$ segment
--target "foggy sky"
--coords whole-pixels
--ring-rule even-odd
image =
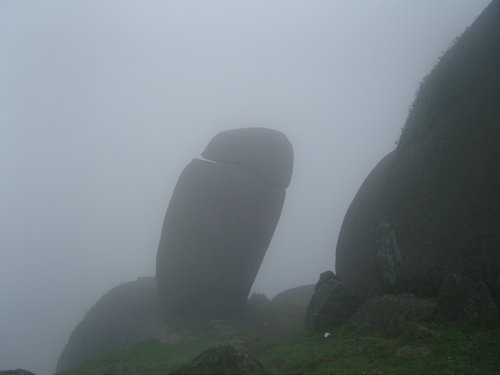
[[[32,1],[0,0],[0,329],[0,370],[22,368],[44,375],[54,372],[55,363],[73,328],[102,294],[119,283],[154,274],[156,253],[165,211],[181,170],[194,158],[198,158],[210,139],[220,130],[260,125],[285,132],[295,149],[295,167],[280,221],[253,288],[271,297],[283,289],[316,282],[320,272],[334,268],[334,250],[343,217],[358,188],[373,166],[394,148],[419,83],[442,54],[486,6],[489,0],[329,1],[263,1]]]

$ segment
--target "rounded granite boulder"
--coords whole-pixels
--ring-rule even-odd
[[[290,185],[293,167],[293,149],[291,144],[287,137],[282,133],[275,130],[264,128],[244,128],[224,131],[216,135],[207,146],[202,155],[205,159],[217,162],[234,164],[239,165],[255,173],[269,185],[282,188],[286,188]]]

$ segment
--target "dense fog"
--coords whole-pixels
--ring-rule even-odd
[[[360,184],[376,163],[394,148],[419,83],[455,38],[461,34],[487,4],[488,0],[398,1],[130,1],[29,1],[7,0],[0,2],[0,263],[0,370],[22,368],[44,375],[52,373],[58,357],[74,327],[102,294],[119,283],[154,274],[156,254],[165,211],[180,173],[193,158],[197,158],[214,135],[225,129],[263,125],[286,133],[294,148],[295,164],[282,215],[252,290],[271,296],[288,288],[316,282],[320,272],[334,268],[335,246],[343,217]]]

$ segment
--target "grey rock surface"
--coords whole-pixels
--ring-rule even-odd
[[[437,296],[443,279],[449,273],[461,274],[473,280],[481,280],[490,288],[500,271],[500,176],[498,172],[500,161],[500,54],[500,0],[491,2],[468,29],[457,39],[422,83],[400,138],[385,180],[380,206],[379,222],[388,223],[397,241],[404,278],[393,278],[394,284],[383,292],[399,292],[403,290],[422,296]],[[384,239],[377,237],[374,242],[384,243]],[[389,237],[382,231],[379,236]]]
[[[88,312],[83,319],[72,332],[68,341],[59,358],[57,365],[57,372],[65,371],[76,366],[86,359],[110,350],[120,348],[151,339],[164,339],[166,334],[165,316],[164,311],[158,301],[154,276],[138,279],[132,282],[123,283],[107,292],[99,300]]]
[[[500,1],[496,0],[490,3],[473,23],[451,46],[422,83],[410,111],[396,149],[379,163],[365,180],[347,211],[338,239],[336,255],[336,272],[354,294],[364,299],[375,294],[398,293],[408,292],[423,297],[437,297],[444,277],[450,273],[460,274],[485,283],[498,300],[500,293],[495,285],[500,269],[500,174],[496,172],[500,163],[500,59]]]
[[[465,276],[454,274],[449,274],[444,279],[439,292],[439,306],[437,316],[437,321],[451,321],[460,319],[467,320],[486,320],[495,318],[498,314],[498,309],[488,288],[482,281],[474,281]]]
[[[216,135],[211,141],[201,155],[206,159],[216,162],[229,163],[239,165],[255,173],[269,185],[282,188],[286,188],[290,185],[293,167],[293,149],[291,144],[284,134],[275,130],[264,128],[244,128],[224,131]]]
[[[331,271],[326,271],[321,274],[318,282],[315,287],[315,291],[310,301],[306,311],[305,322],[305,328],[309,331],[318,331],[342,324],[352,316],[358,307],[360,302],[358,298],[353,295],[344,287],[344,283]]]
[[[156,274],[160,301],[168,309],[175,312],[218,313],[241,308],[245,303],[259,268],[273,235],[280,216],[285,196],[284,186],[288,184],[293,163],[293,152],[287,139],[283,134],[269,129],[251,128],[222,132],[214,138],[202,155],[217,162],[194,159],[184,170],[179,178],[166,213],[157,255]],[[271,177],[282,178],[283,174],[287,176],[287,183],[274,184]]]
[[[36,375],[33,373],[25,370],[19,369],[15,369],[17,370],[4,370],[0,371],[0,375]]]
[[[390,294],[381,296],[375,295],[371,297],[363,303],[352,317],[343,327],[344,330],[353,331],[371,334],[374,333],[387,333],[395,330],[400,325],[404,325],[408,322],[423,322],[431,320],[434,316],[437,308],[437,303],[423,299],[418,298],[410,294],[404,294],[394,295]]]
[[[374,249],[374,238],[378,222],[379,208],[386,176],[394,153],[389,153],[378,163],[366,178],[356,194],[347,211],[342,224],[336,247],[336,258],[335,262],[336,274],[344,281],[346,286],[358,297],[365,299],[374,294],[382,293],[383,290],[378,272],[377,262]]]
[[[246,374],[250,375],[265,374],[265,370],[263,366],[257,359],[250,355],[246,349],[238,345],[228,343],[224,343],[207,349],[187,364],[177,368],[170,372],[171,375],[182,374]]]
[[[381,221],[378,225],[375,235],[374,253],[376,261],[376,267],[378,271],[379,278],[385,291],[398,292],[404,291],[406,287],[406,275],[407,273],[402,260],[401,251],[399,246],[394,228],[387,222]]]
[[[281,292],[276,295],[272,300],[273,303],[282,304],[294,304],[304,306],[308,306],[315,289],[315,284],[309,284],[289,289]]]

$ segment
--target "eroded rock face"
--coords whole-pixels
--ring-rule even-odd
[[[306,311],[305,324],[306,331],[318,331],[337,326],[343,323],[353,315],[360,303],[359,299],[354,296],[349,290],[344,287],[344,283],[331,271],[326,271],[320,275],[320,279],[316,285],[314,294],[311,298]]]
[[[166,334],[165,316],[164,311],[158,301],[154,276],[121,284],[107,292],[99,300],[89,311],[84,318],[73,331],[57,363],[57,372],[69,370],[89,358],[110,350],[116,349],[151,339],[163,339]]]
[[[283,134],[273,130],[256,128],[228,131],[217,135],[203,154],[208,158],[222,162],[216,162],[195,159],[183,171],[174,190],[165,218],[157,256],[157,282],[160,301],[170,310],[180,312],[222,312],[241,307],[245,304],[247,297],[269,244],[280,216],[285,196],[284,186],[288,184],[291,174],[291,145]],[[279,179],[280,183],[274,183],[273,176]],[[248,145],[243,141],[248,137]],[[236,151],[241,148],[241,154]]]
[[[374,242],[375,232],[377,228],[380,205],[385,179],[394,153],[390,153],[381,160],[369,174],[359,189],[344,218],[336,247],[336,273],[344,281],[346,286],[358,297],[365,299],[374,294],[381,293],[383,289],[379,275],[376,254],[374,248]]]

